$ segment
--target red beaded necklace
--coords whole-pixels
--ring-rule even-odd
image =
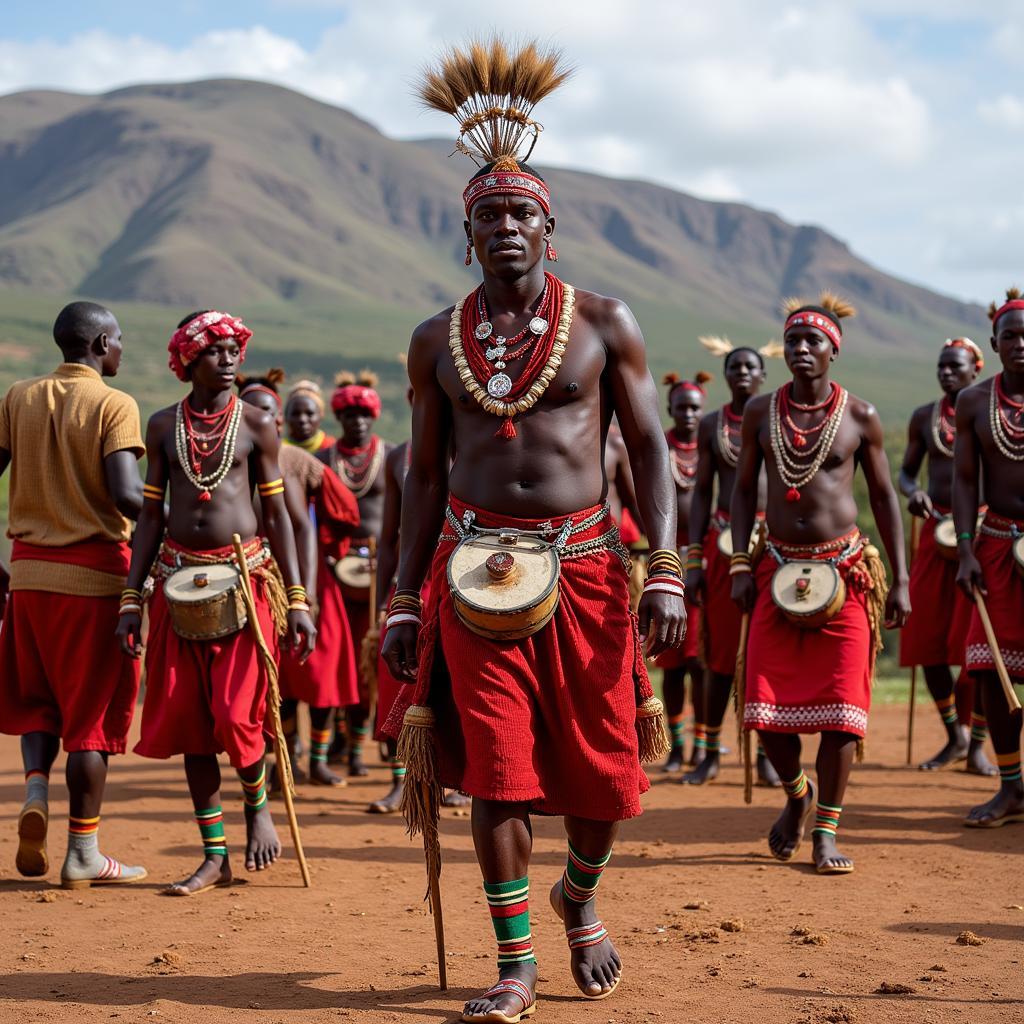
[[[830,421],[838,404],[841,389],[835,382],[831,382],[829,396],[822,402],[811,405],[797,403],[791,399],[792,383],[787,384],[780,391],[779,402],[783,423],[792,436],[786,438],[796,450],[806,448],[809,443],[809,438],[823,430]],[[799,428],[791,418],[790,408],[803,412],[815,412],[824,410],[825,414],[820,422],[810,427]]]
[[[203,461],[216,453],[224,442],[238,398],[233,395],[225,408],[219,412],[204,414],[191,409],[187,400],[182,402],[182,409],[190,461],[196,474],[201,474]],[[209,426],[208,430],[200,432],[195,425],[196,420]]]

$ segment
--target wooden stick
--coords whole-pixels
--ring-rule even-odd
[[[273,729],[275,754],[279,778],[293,843],[305,888],[311,887],[311,879],[303,848],[293,800],[294,784],[291,768],[291,763],[280,714],[281,700],[278,683],[278,670],[276,662],[267,645],[258,619],[247,562],[240,536],[234,533],[232,539],[241,579],[241,592],[247,611],[248,621],[263,662],[268,681],[267,703]]]
[[[906,757],[906,763],[909,767],[912,763],[912,751],[916,710],[917,665],[911,667],[911,680],[908,713],[908,723]],[[911,525],[910,566],[912,567],[919,547],[921,524],[919,517],[913,515]]]
[[[439,991],[447,991],[446,954],[442,904],[441,900],[439,871],[440,857],[439,850],[434,857],[428,848],[429,844],[439,842],[435,832],[433,838],[424,830],[424,842],[428,876],[429,894],[434,925],[438,964],[439,984]],[[426,791],[429,787],[429,783],[420,783]],[[425,791],[424,796],[426,801],[427,795]]]
[[[983,596],[979,589],[974,587],[974,596],[998,676],[1011,713],[1021,711],[1021,704],[1014,689],[995,635]]]
[[[376,629],[378,612],[377,605],[377,561],[376,557],[377,551],[377,542],[376,537],[370,536],[368,542],[370,576],[369,593],[369,629]]]
[[[740,637],[737,652],[736,670],[734,682],[737,699],[737,711],[741,736],[741,748],[744,771],[744,802],[748,805],[752,803],[753,783],[752,742],[751,730],[744,728],[744,720],[746,700],[746,655],[750,624],[750,612],[744,612],[741,619]]]

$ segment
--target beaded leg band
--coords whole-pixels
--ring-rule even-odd
[[[571,950],[598,945],[607,937],[608,933],[600,920],[592,923],[568,930],[566,934],[568,945]]]
[[[200,831],[204,848],[204,854],[208,857],[214,855],[226,856],[228,852],[224,830],[222,808],[219,806],[196,812],[195,819]]]
[[[818,803],[816,809],[816,817],[815,824],[812,830],[812,835],[817,834],[835,837],[837,831],[842,808]]]
[[[483,886],[490,913],[498,947],[498,969],[524,963],[536,963],[531,936],[529,914],[529,881],[527,876],[519,879],[496,883],[483,882]]]
[[[996,753],[996,762],[999,769],[1000,777],[1002,783],[1020,784],[1022,777],[1021,757],[1019,752],[1004,754]]]
[[[524,1010],[528,1009],[534,1005],[535,999],[529,986],[515,978],[507,978],[499,981],[483,994],[483,998],[491,999],[496,996],[507,994],[514,995],[522,1001]]]
[[[584,904],[594,899],[603,873],[610,859],[611,851],[596,860],[583,857],[570,842],[568,848],[568,857],[562,880],[562,894],[564,899],[576,904]]]
[[[799,775],[795,779],[788,781],[782,779],[782,784],[785,792],[790,799],[802,799],[808,791],[809,783],[805,772],[801,770]]]
[[[241,779],[244,795],[245,808],[250,811],[258,811],[267,805],[266,784],[266,772],[264,767],[257,778],[251,782]]]

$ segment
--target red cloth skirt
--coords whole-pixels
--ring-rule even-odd
[[[1016,568],[1012,548],[1013,538],[994,537],[984,532],[986,527],[1008,533],[1013,526],[1024,532],[1024,522],[1013,522],[988,511],[975,544],[975,554],[980,563],[987,592],[986,605],[999,648],[1009,674],[1017,680],[1024,680],[1024,578]],[[966,643],[966,668],[969,673],[995,672],[995,666],[976,605],[972,601],[970,622]]]
[[[684,668],[687,664],[698,658],[699,654],[702,610],[698,606],[692,605],[687,595],[685,602],[687,617],[687,632],[683,643],[680,647],[671,649],[655,659],[655,665],[664,670],[671,670]]]
[[[385,724],[403,688],[408,685],[394,678],[384,660],[378,653],[378,688],[374,738],[378,742],[384,741],[390,738],[385,731]],[[421,599],[424,608],[428,607],[430,598],[430,582],[429,577],[421,591]],[[382,647],[386,632],[381,628],[380,647]],[[387,602],[388,606],[395,590],[393,586]]]
[[[865,736],[870,705],[873,668],[873,641],[863,588],[852,584],[850,572],[856,561],[840,567],[847,582],[847,597],[841,610],[829,623],[817,629],[803,629],[791,623],[771,599],[770,581],[778,563],[766,551],[755,568],[757,599],[751,619],[746,660],[745,728],[784,733],[813,733],[829,730]]]
[[[910,597],[912,612],[900,638],[900,665],[904,666],[963,665],[966,636],[973,605],[956,585],[957,563],[942,556],[935,542],[936,519],[931,518],[923,523],[918,547],[913,559],[910,577]]]
[[[718,547],[719,534],[730,528],[728,515],[718,511],[713,518],[704,539],[705,585],[702,622],[703,632],[703,658],[705,666],[713,673],[731,677],[735,672],[740,635],[741,612],[731,596],[731,578],[729,574],[729,559],[722,555]]]
[[[322,558],[317,575],[317,597],[319,608],[316,644],[313,652],[305,663],[300,663],[297,657],[288,651],[283,651],[280,662],[280,682],[282,699],[302,700],[314,708],[331,708],[344,707],[358,702],[357,677],[357,653],[354,647],[345,603],[332,567]]]
[[[158,580],[150,607],[150,625],[145,657],[146,682],[140,739],[133,751],[145,757],[163,759],[179,754],[211,755],[226,752],[234,769],[246,768],[260,760],[265,752],[264,726],[267,700],[267,681],[250,627],[217,640],[187,640],[177,636],[172,627],[162,581]],[[258,617],[265,639],[274,652],[278,638],[263,584],[258,575],[252,577]]]
[[[118,623],[119,598],[74,596],[34,590],[14,590],[9,596],[0,628],[0,731],[13,736],[38,731],[60,736],[67,752],[94,750],[123,754],[139,688],[139,662],[121,653],[114,634]]]
[[[562,562],[558,607],[549,625],[527,639],[511,642],[492,641],[474,634],[458,620],[446,579],[447,560],[457,544],[448,525],[437,547],[431,574],[431,596],[420,641],[420,674],[416,685],[402,688],[386,724],[387,735],[396,736],[408,705],[430,703],[438,717],[440,782],[482,799],[530,803],[537,812],[611,821],[641,814],[639,796],[650,787],[639,763],[635,720],[638,700],[651,695],[634,616],[629,611],[628,575],[618,556],[610,549]],[[480,527],[540,528],[541,520],[515,518],[472,508],[452,496],[449,504],[458,519],[471,508]],[[570,539],[574,543],[606,534],[611,521],[603,521]],[[551,519],[555,531],[568,517],[579,522],[598,508]]]
[[[126,541],[88,540],[69,545],[52,547],[36,545],[15,539],[12,546],[11,561],[30,560],[66,564],[87,568],[112,575],[126,577],[130,566],[131,549]]]

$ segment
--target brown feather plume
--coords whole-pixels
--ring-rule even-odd
[[[1021,298],[1022,293],[1020,288],[1016,286],[1012,286],[1006,290],[1006,297],[1005,301],[1014,301]],[[1002,304],[994,301],[990,303],[988,310],[988,316],[990,320],[994,321],[997,313]]]
[[[337,372],[334,379],[335,387],[342,387],[357,383],[355,374],[347,370]]]
[[[767,358],[779,358],[783,357],[785,349],[783,344],[773,339],[772,339],[758,350],[762,357]]]
[[[856,308],[847,300],[826,289],[822,291],[816,304],[830,313],[838,319],[856,316]],[[814,304],[797,297],[787,297],[782,304],[782,314],[787,317],[797,310],[805,306]]]
[[[543,49],[533,41],[513,50],[497,35],[488,40],[472,39],[463,50],[453,46],[442,54],[434,66],[423,68],[417,87],[418,95],[425,106],[451,115],[459,122],[460,132],[455,148],[468,155],[479,164],[495,164],[497,170],[517,170],[528,158],[543,127],[530,116],[536,104],[558,88],[572,75],[573,69],[564,63],[562,51],[554,48]],[[528,144],[525,154],[520,151]]]
[[[722,336],[701,336],[698,340],[703,347],[716,357],[723,357],[733,350],[734,346],[729,338]]]

